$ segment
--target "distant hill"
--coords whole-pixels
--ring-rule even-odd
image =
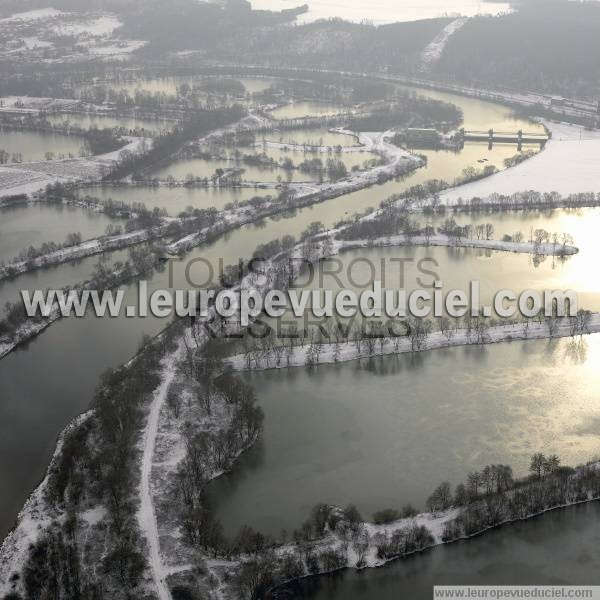
[[[471,19],[457,34],[450,39],[436,69],[438,76],[458,79],[464,82],[475,82],[555,93],[596,96],[600,93],[600,35],[600,2],[569,2],[565,0],[522,0],[517,11],[511,14],[494,17],[479,17]]]

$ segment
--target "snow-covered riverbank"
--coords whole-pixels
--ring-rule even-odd
[[[228,366],[235,371],[279,369],[341,363],[365,358],[426,351],[444,348],[471,345],[482,345],[520,340],[549,339],[568,337],[581,334],[591,334],[600,332],[600,313],[593,313],[583,332],[574,332],[572,319],[567,318],[543,322],[529,322],[489,327],[480,331],[461,329],[453,329],[431,332],[415,346],[410,336],[399,337],[378,338],[368,346],[363,339],[358,343],[351,340],[338,343],[310,344],[288,347],[281,353],[252,352],[234,355],[225,361]]]
[[[153,228],[133,231],[123,234],[87,240],[79,244],[61,249],[26,261],[13,262],[0,267],[0,281],[32,271],[50,266],[53,266],[99,254],[138,245],[151,240],[160,238],[166,235],[169,227],[169,222]]]
[[[338,563],[321,569],[316,573],[308,570],[308,561],[300,561],[306,572],[302,577],[328,573],[346,568],[363,569],[380,567],[388,563],[437,546],[475,538],[493,529],[513,523],[533,519],[549,512],[600,500],[597,488],[597,482],[600,463],[592,462],[575,469],[568,469],[564,476],[549,475],[547,479],[537,480],[533,478],[516,490],[509,489],[501,494],[491,494],[489,498],[492,508],[488,511],[485,498],[473,501],[463,506],[453,506],[444,510],[422,513],[379,525],[368,522],[356,523],[333,529],[328,525],[322,539],[284,546],[277,548],[276,555],[280,560],[290,556],[308,555],[326,552],[336,554]],[[328,507],[331,512],[343,520],[344,510],[338,507]],[[468,523],[468,533],[464,531],[465,524],[479,512],[481,523]],[[554,485],[557,480],[562,491],[556,493]],[[514,500],[514,506],[506,506],[509,500]]]
[[[17,348],[31,340],[42,333],[50,325],[60,318],[60,313],[57,307],[52,312],[50,316],[40,321],[32,322],[27,322],[17,329],[10,340],[5,339],[0,339],[0,360],[7,356]]]
[[[443,204],[453,204],[460,198],[487,197],[494,193],[508,195],[526,190],[534,190],[538,192],[557,192],[564,195],[581,192],[594,192],[600,189],[600,177],[598,173],[598,164],[600,164],[600,130],[587,130],[583,127],[564,123],[558,123],[542,120],[543,124],[548,128],[552,135],[544,150],[513,167],[477,181],[447,190],[440,195]]]
[[[222,211],[219,215],[220,230],[219,234],[266,217],[272,216],[291,208],[300,208],[323,202],[373,185],[379,181],[381,177],[386,179],[416,169],[423,164],[421,159],[385,142],[383,138],[385,134],[366,134],[360,137],[391,159],[389,163],[347,178],[336,183],[320,184],[315,184],[311,187],[304,185],[305,191],[296,194],[291,202],[283,206],[280,202],[266,202],[260,207],[245,206],[228,211]],[[169,253],[174,254],[189,250],[217,234],[215,226],[187,235],[169,245],[167,249]]]
[[[547,243],[538,244],[530,242],[518,242],[495,240],[455,238],[439,233],[428,236],[422,235],[409,235],[401,234],[366,240],[333,240],[332,245],[333,251],[337,253],[357,248],[419,246],[430,246],[480,249],[505,252],[532,254],[543,256],[570,256],[578,253],[578,249],[571,245],[567,245]]]
[[[43,480],[30,496],[17,517],[16,526],[7,536],[0,547],[0,597],[10,592],[9,575],[20,572],[27,559],[30,546],[36,542],[41,534],[49,527],[53,519],[61,515],[50,512],[45,496],[49,475],[55,463],[59,460],[65,438],[73,431],[85,423],[92,413],[88,411],[75,418],[59,435],[53,456]]]
[[[428,71],[433,65],[439,61],[450,38],[464,26],[469,19],[461,17],[452,21],[442,29],[440,33],[426,46],[421,55],[421,71]]]

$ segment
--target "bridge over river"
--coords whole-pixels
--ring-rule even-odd
[[[495,143],[512,144],[516,144],[520,149],[523,144],[538,144],[543,148],[550,137],[547,133],[531,133],[520,130],[513,132],[495,131],[493,128],[486,131],[479,131],[467,130],[461,129],[461,136],[463,141],[487,142],[490,147]]]

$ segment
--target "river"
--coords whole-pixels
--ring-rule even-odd
[[[212,501],[229,535],[246,523],[270,533],[297,527],[316,502],[355,502],[368,513],[409,502],[422,506],[435,485],[452,473],[453,485],[461,481],[469,471],[497,461],[513,465],[521,475],[526,471],[529,455],[538,450],[557,452],[568,465],[584,461],[600,452],[600,438],[585,423],[596,423],[597,404],[594,400],[600,381],[593,374],[595,361],[600,357],[600,336],[594,336],[581,345],[562,342],[518,342],[496,346],[437,351],[416,357],[403,356],[304,370],[261,372],[251,378],[267,416],[263,443],[243,459],[242,466],[213,485]],[[377,279],[388,289],[418,289],[434,279],[417,268],[420,260],[444,282],[444,290],[467,289],[471,280],[481,281],[481,303],[489,303],[498,290],[576,290],[580,307],[600,311],[600,285],[588,275],[594,271],[600,209],[456,216],[460,224],[494,221],[497,239],[521,229],[527,240],[531,230],[541,228],[573,234],[580,253],[563,261],[550,257],[536,266],[528,255],[467,249],[432,248],[364,249],[341,254],[339,270],[323,262],[308,281],[300,281],[299,289],[353,289],[358,293]],[[278,323],[284,329],[294,322],[301,328],[311,325],[288,312]],[[273,328],[278,327],[275,319],[264,319]],[[401,270],[398,259],[405,259]]]
[[[134,353],[144,333],[155,334],[166,324],[164,320],[153,318],[122,318],[100,320],[88,315],[84,318],[61,320],[22,350],[0,361],[0,387],[2,394],[0,413],[0,433],[2,462],[0,466],[0,536],[6,533],[29,492],[41,478],[53,448],[56,436],[69,420],[88,406],[101,373],[107,368],[117,366]],[[345,215],[378,206],[380,201],[410,185],[432,178],[454,179],[468,166],[481,166],[480,160],[486,159],[491,163],[501,166],[504,159],[516,153],[516,147],[496,145],[491,151],[484,145],[467,145],[462,153],[427,152],[428,166],[403,179],[365,190],[237,230],[213,244],[195,250],[184,260],[201,259],[215,264],[221,258],[224,264],[236,263],[240,257],[247,258],[259,244],[287,233],[297,236],[313,221],[318,220],[330,226]],[[511,129],[515,124],[507,108],[489,103],[467,100],[457,96],[447,96],[463,109],[467,126],[486,119],[509,119]],[[174,261],[174,280],[169,283],[169,271],[155,273],[148,285],[151,289],[168,288],[170,283],[189,288],[184,279],[184,261]],[[136,286],[126,286],[126,298],[135,299]],[[202,265],[196,265],[195,280],[203,274]],[[523,130],[530,125],[522,121]]]

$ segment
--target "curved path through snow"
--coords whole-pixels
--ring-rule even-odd
[[[143,455],[140,488],[140,506],[138,514],[138,523],[148,542],[148,556],[153,579],[155,583],[159,600],[172,600],[171,593],[166,581],[167,572],[164,567],[160,553],[160,543],[156,518],[152,496],[151,481],[151,475],[160,413],[175,374],[174,364],[178,357],[181,349],[177,349],[164,363],[163,377],[160,385],[154,393],[143,441]]]

